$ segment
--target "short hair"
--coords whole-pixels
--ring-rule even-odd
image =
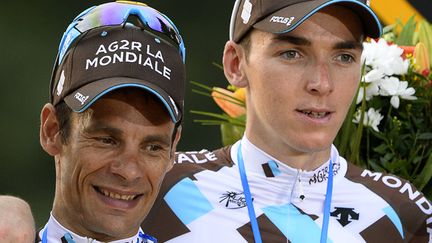
[[[61,140],[63,144],[67,144],[68,142],[71,130],[71,118],[73,111],[63,100],[55,106],[57,119],[59,122],[59,131],[61,138]]]
[[[249,52],[250,54],[251,44],[251,34],[253,30],[250,30],[245,34],[239,42],[239,44],[243,49],[245,53],[245,57],[247,61],[248,60]]]

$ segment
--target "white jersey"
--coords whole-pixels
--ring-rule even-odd
[[[103,242],[87,237],[76,234],[59,223],[51,213],[49,220],[47,223],[36,235],[35,243],[157,243],[156,239],[144,233],[141,228],[140,228],[135,236],[124,239],[107,242]]]
[[[325,163],[314,171],[305,171],[294,169],[268,155],[243,138],[242,143],[242,152],[258,224],[263,242],[289,242],[314,243],[319,242],[323,220],[323,209],[328,176],[329,164],[332,160],[334,181],[327,242],[393,242],[428,242],[430,238],[428,232],[432,231],[427,225],[431,221],[432,207],[428,200],[408,182],[395,176],[365,170],[348,163],[344,158],[340,157],[336,148],[332,147],[330,160]],[[237,153],[238,144],[212,152],[207,151],[178,153],[176,163],[172,171],[167,174],[158,199],[142,227],[161,242],[239,243],[254,242],[250,221],[237,164]]]

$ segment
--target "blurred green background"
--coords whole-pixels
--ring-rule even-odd
[[[0,12],[1,37],[0,42],[0,76],[1,80],[0,95],[1,122],[0,129],[0,194],[7,194],[21,197],[30,203],[36,220],[37,227],[41,227],[48,218],[54,194],[55,173],[53,159],[42,150],[39,144],[39,111],[48,100],[50,75],[60,39],[65,29],[75,16],[88,7],[102,3],[107,1],[36,1],[25,0],[3,2]],[[186,42],[187,54],[187,77],[186,114],[182,140],[178,149],[183,150],[215,149],[221,145],[219,127],[204,127],[191,121],[198,116],[190,114],[189,110],[205,110],[219,112],[218,108],[210,99],[191,92],[192,87],[189,81],[197,81],[210,85],[223,87],[227,85],[223,72],[212,63],[221,63],[223,47],[228,37],[228,28],[233,0],[215,1],[204,1],[188,0],[184,1],[168,0],[147,0],[146,3],[168,15],[176,24]]]

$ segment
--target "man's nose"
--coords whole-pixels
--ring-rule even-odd
[[[137,180],[142,177],[140,166],[140,153],[138,149],[125,148],[120,155],[119,154],[117,159],[112,163],[110,168],[112,173],[118,176],[124,180],[129,182],[133,182]]]
[[[328,64],[324,62],[319,62],[314,65],[313,65],[309,74],[306,86],[307,91],[313,95],[322,96],[328,95],[333,90],[334,86],[333,82],[332,82],[330,73],[330,69]]]

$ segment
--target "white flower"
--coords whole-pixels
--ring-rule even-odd
[[[360,87],[356,102],[357,102],[357,104],[361,103],[362,100],[365,94],[365,99],[367,101],[371,100],[374,96],[378,96],[379,94],[379,84],[383,78],[384,74],[378,70],[374,69],[368,72],[364,77],[364,82],[361,84],[366,86],[366,95],[365,93],[364,95],[364,88],[363,86]]]
[[[412,95],[415,94],[415,89],[411,87],[408,88],[408,82],[406,81],[399,81],[399,79],[395,77],[386,77],[380,84],[380,94],[384,96],[392,96],[390,102],[393,107],[398,108],[400,103],[399,97],[400,98],[407,100],[415,100],[418,98]]]
[[[376,69],[373,69],[366,73],[366,75],[364,77],[365,82],[369,83],[374,82],[378,82],[384,78],[382,77],[386,76],[381,71]]]
[[[374,108],[369,108],[368,112],[364,114],[363,123],[364,126],[370,127],[377,132],[379,132],[378,126],[383,118],[384,117],[380,114],[379,110],[375,110]],[[358,109],[353,120],[353,122],[358,124],[359,123],[361,118],[361,113]]]
[[[379,41],[371,40],[371,43],[365,42],[364,45],[364,50],[362,56],[362,63],[364,60],[366,65],[371,67],[374,70],[376,70],[388,76],[395,75],[399,75],[406,74],[408,70],[409,64],[409,60],[404,60],[401,56],[404,50],[395,45],[390,45],[383,39],[379,39]]]
[[[365,95],[365,100],[368,101],[372,99],[375,96],[379,95],[379,84],[374,82],[373,83],[363,84],[366,85],[366,94],[364,94],[364,88],[365,87],[360,87],[358,96],[357,97],[356,104],[362,103],[361,102],[362,100],[364,95]]]

